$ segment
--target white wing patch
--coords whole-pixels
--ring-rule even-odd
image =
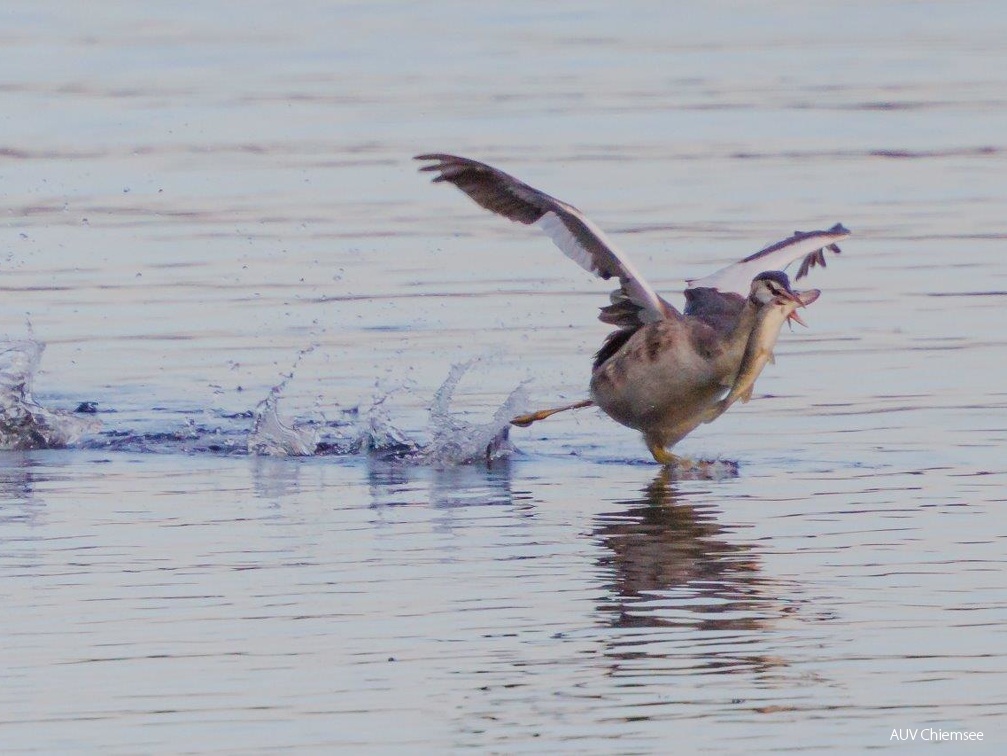
[[[563,253],[587,271],[604,278],[618,277],[631,301],[644,311],[643,322],[653,322],[666,317],[666,309],[662,300],[623,253],[607,238],[603,231],[573,207],[564,204],[563,209],[578,219],[584,226],[598,246],[603,248],[603,253],[611,256],[611,262],[598,259],[598,252],[592,253],[557,213],[551,211],[544,214],[537,224]]]
[[[564,254],[590,273],[597,275],[600,273],[590,252],[584,248],[563,222],[561,218],[553,212],[546,212],[537,224]]]

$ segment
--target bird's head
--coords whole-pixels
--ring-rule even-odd
[[[806,306],[816,301],[820,294],[820,290],[795,291],[791,288],[788,276],[782,271],[766,271],[758,275],[753,279],[749,296],[750,301],[760,309],[770,306],[781,307],[787,321],[796,321],[802,325],[806,325],[796,312],[797,308]]]

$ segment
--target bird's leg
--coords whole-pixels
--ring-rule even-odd
[[[542,420],[560,412],[592,406],[595,404],[592,400],[583,400],[570,405],[538,411],[513,418],[510,423],[516,426],[522,427],[526,427],[537,421]]]
[[[646,439],[647,446],[655,461],[662,465],[669,466],[680,466],[685,460],[672,453],[661,444],[651,439]]]

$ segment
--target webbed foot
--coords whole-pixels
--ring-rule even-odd
[[[510,424],[520,427],[526,427],[537,421],[545,419],[557,413],[569,410],[593,406],[594,402],[591,400],[583,400],[583,401],[557,408],[542,410],[527,414],[518,416],[510,420]]]

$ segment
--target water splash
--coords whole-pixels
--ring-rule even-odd
[[[81,448],[143,453],[202,453],[272,457],[369,454],[397,463],[441,467],[490,462],[510,456],[515,450],[509,439],[510,419],[528,407],[525,384],[518,385],[485,423],[471,422],[452,411],[459,382],[480,359],[454,365],[431,401],[425,441],[416,440],[393,419],[390,400],[409,386],[378,389],[369,409],[342,410],[336,419],[294,421],[281,419],[278,404],[300,361],[314,346],[301,351],[290,371],[253,410],[226,415],[199,408],[176,409],[152,408],[151,413],[189,414],[181,429],[102,429],[101,422],[78,414],[43,407],[32,398],[31,387],[45,345],[29,340],[0,342],[0,449],[42,449],[76,445]],[[245,423],[252,419],[250,432]],[[95,436],[79,441],[86,434]]]
[[[364,415],[364,424],[360,431],[359,448],[363,451],[403,457],[417,453],[421,447],[420,443],[410,438],[407,433],[400,429],[392,422],[387,403],[397,390],[392,390],[377,395]]]
[[[265,400],[259,403],[254,411],[254,425],[247,442],[248,454],[256,456],[312,456],[318,447],[319,435],[317,430],[310,426],[286,425],[280,418],[278,412],[279,395],[281,387],[274,387]]]
[[[96,432],[102,424],[97,420],[84,418],[62,410],[51,410],[42,406],[33,398],[31,389],[45,347],[43,343],[30,339],[18,341],[0,340],[0,450],[24,450],[65,447],[75,442],[86,433]]]
[[[410,457],[416,461],[435,466],[448,466],[481,462],[489,463],[494,460],[509,456],[515,451],[509,439],[510,419],[527,408],[528,400],[525,382],[516,387],[497,409],[489,421],[481,424],[468,422],[451,413],[451,404],[458,385],[467,372],[481,360],[474,359],[467,362],[453,365],[447,377],[434,395],[430,410],[429,429],[432,436],[431,441]]]
[[[252,456],[309,456],[315,453],[319,444],[319,434],[315,428],[307,425],[301,426],[294,424],[287,426],[280,418],[278,412],[279,397],[294,375],[303,358],[315,350],[317,345],[312,345],[299,352],[290,370],[277,385],[273,386],[266,398],[257,405],[253,413],[254,421],[253,427],[247,441],[247,451]]]
[[[668,470],[676,480],[698,480],[721,481],[739,477],[739,463],[733,460],[718,458],[700,458],[696,459],[683,458]]]
[[[509,438],[510,420],[528,409],[526,382],[517,386],[485,422],[474,422],[456,411],[456,393],[464,377],[483,360],[477,358],[451,366],[447,376],[431,398],[426,430],[414,433],[402,429],[402,417],[393,412],[391,400],[400,393],[415,391],[409,383],[387,387],[377,383],[371,407],[344,409],[328,418],[295,421],[281,418],[278,404],[301,359],[315,347],[302,350],[288,373],[253,410],[230,415],[199,408],[152,408],[148,419],[154,429],[146,429],[147,412],[138,421],[141,428],[105,428],[89,415],[45,408],[32,397],[32,383],[38,371],[45,344],[31,339],[0,342],[0,450],[23,450],[71,447],[142,453],[244,455],[264,457],[369,455],[397,464],[443,468],[475,464],[487,464],[510,457],[516,451]],[[686,460],[674,470],[678,479],[719,480],[738,476],[738,464],[729,460]],[[157,418],[162,413],[187,415],[183,427],[165,430]],[[620,459],[611,463],[628,464],[649,462]]]

